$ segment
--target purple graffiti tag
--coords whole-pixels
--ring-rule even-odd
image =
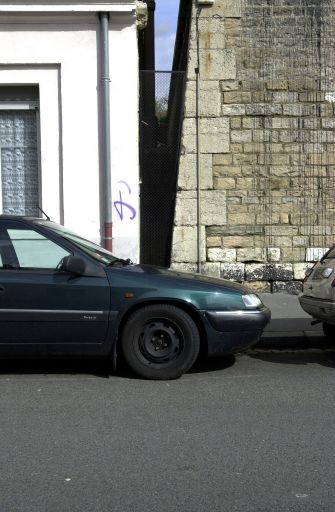
[[[123,196],[121,188],[119,190],[119,201],[114,201],[114,206],[118,214],[121,221],[123,221],[125,216],[124,212],[124,208],[128,209],[129,215],[129,219],[132,220],[135,218],[136,214],[136,210],[132,205],[128,203],[123,200]],[[129,195],[131,195],[131,189],[128,183],[124,181],[121,180],[117,182],[117,183],[124,186],[127,190]]]

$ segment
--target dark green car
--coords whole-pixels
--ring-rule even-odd
[[[50,356],[111,357],[115,366],[118,353],[122,353],[129,366],[140,376],[151,379],[170,379],[178,377],[191,368],[200,352],[212,356],[243,351],[258,341],[263,329],[270,319],[270,313],[255,294],[251,294],[241,285],[228,281],[172,271],[145,265],[139,265],[117,258],[99,246],[78,236],[59,225],[47,220],[3,215],[0,219],[0,357]]]

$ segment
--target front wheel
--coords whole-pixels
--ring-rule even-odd
[[[121,341],[122,351],[126,361],[133,371],[144,378],[158,380],[173,379],[177,378],[190,369],[199,354],[200,344],[200,336],[195,323],[187,313],[177,307],[165,304],[146,306],[134,312],[129,318],[123,330]]]
[[[335,342],[335,325],[330,324],[326,323],[323,323],[323,330],[324,334],[328,341]]]

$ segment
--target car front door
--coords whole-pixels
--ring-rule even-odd
[[[44,233],[42,234],[32,226],[19,221],[0,221],[0,344],[34,344],[46,347],[53,344],[62,347],[71,344],[79,350],[83,346],[89,353],[92,346],[102,346],[107,336],[110,296],[109,285],[106,277],[75,275],[56,269],[63,257],[71,255],[71,249],[51,239]]]

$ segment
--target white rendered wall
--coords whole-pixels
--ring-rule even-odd
[[[88,17],[89,23],[83,24],[82,16],[78,25],[67,23],[16,25],[6,24],[5,30],[0,30],[0,84],[38,84],[40,88],[42,207],[53,220],[63,221],[66,226],[88,238],[100,242],[99,152],[100,148],[98,95],[99,81],[97,61],[99,52],[99,26],[98,15]],[[139,245],[138,186],[138,120],[137,49],[136,28],[133,18],[129,15],[129,23],[124,25],[114,21],[111,13],[110,32],[111,121],[111,146],[113,194],[113,217],[115,254],[138,261]],[[133,210],[118,204],[120,186],[122,201],[131,204]]]
[[[113,252],[122,257],[130,257],[134,262],[139,260],[139,192],[138,131],[138,68],[137,33],[134,26],[110,32],[110,63],[111,89],[111,149],[112,171],[113,219]],[[127,56],[123,50],[124,47],[128,48]],[[120,205],[120,195],[125,205]]]
[[[41,190],[42,202],[41,207],[44,208],[50,217],[57,222],[61,222],[60,207],[61,201],[59,184],[60,180],[60,170],[59,149],[60,141],[59,134],[60,120],[59,103],[58,99],[59,93],[59,66],[33,66],[23,69],[16,66],[9,68],[0,68],[0,84],[38,84],[40,92],[40,106],[41,158]],[[2,53],[0,44],[0,55]]]

